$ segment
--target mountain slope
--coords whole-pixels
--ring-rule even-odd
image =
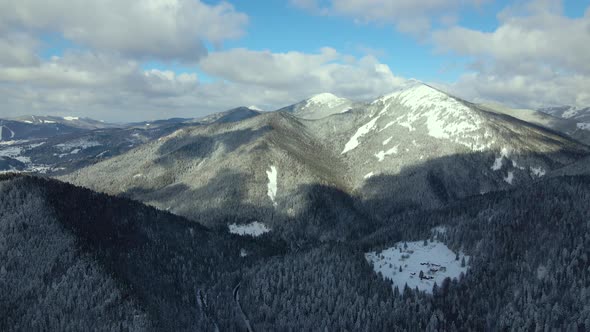
[[[590,131],[579,128],[578,123],[575,119],[559,117],[557,114],[553,115],[541,111],[537,111],[526,109],[513,109],[495,104],[484,104],[477,106],[484,110],[507,115],[531,123],[566,134],[579,141],[586,144],[590,144]]]
[[[0,309],[0,330],[77,330],[81,329],[178,330],[212,330],[211,319],[196,301],[197,291],[207,292],[209,285],[231,283],[226,287],[234,287],[231,279],[214,277],[249,265],[266,249],[252,240],[210,231],[192,222],[129,200],[107,196],[55,181],[24,176],[0,176]],[[223,321],[225,327],[235,322],[229,309]],[[241,257],[240,250],[248,250],[248,258]],[[224,299],[230,303],[228,294]]]
[[[501,189],[535,180],[550,170],[569,164],[588,154],[588,148],[560,134],[503,114],[489,112],[463,100],[456,98],[423,84],[413,84],[404,89],[378,99],[364,109],[309,123],[312,132],[321,132],[326,145],[346,163],[351,185],[359,191],[362,197],[373,197],[377,191],[382,196],[383,190],[375,190],[375,186],[389,189],[386,197],[382,197],[385,203],[389,199],[390,204],[401,203],[426,207],[438,206],[456,198]],[[395,175],[395,183],[383,183],[381,176]]]
[[[347,112],[313,120],[302,119],[285,112],[266,113],[243,121],[184,128],[158,140],[139,147],[125,154],[70,174],[64,180],[112,194],[122,194],[194,220],[196,215],[209,214],[212,220],[199,220],[210,226],[228,227],[239,216],[264,223],[277,231],[290,220],[296,219],[302,231],[322,237],[343,239],[351,235],[339,232],[343,225],[361,227],[371,224],[373,218],[382,219],[395,212],[409,209],[436,208],[468,196],[505,189],[535,181],[550,171],[560,168],[589,155],[589,148],[574,141],[564,135],[506,115],[488,111],[423,84],[412,84],[404,89]],[[281,231],[293,232],[292,226]]]
[[[113,194],[123,194],[184,216],[194,218],[206,211],[211,215],[211,222],[218,220],[217,214],[229,215],[227,222],[240,216],[272,223],[273,210],[280,209],[293,216],[301,208],[290,198],[301,186],[315,184],[326,184],[345,189],[347,185],[340,176],[344,171],[339,161],[323,148],[318,138],[311,134],[297,118],[285,113],[267,113],[236,123],[225,123],[185,128],[135,149],[125,154],[75,172],[65,177],[67,181],[84,185],[93,189]]]
[[[590,130],[590,125],[587,123],[590,123],[590,107],[586,107],[584,108],[580,107],[568,106],[558,106],[556,107],[552,107],[540,108],[538,111],[557,117],[561,118],[566,119],[576,120],[579,124],[580,129]]]

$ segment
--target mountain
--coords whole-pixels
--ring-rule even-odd
[[[300,118],[305,119],[320,119],[335,114],[346,112],[355,106],[355,103],[347,99],[336,96],[330,93],[322,93],[313,96],[310,98],[295,104],[283,108],[278,110],[280,112],[286,112],[291,113]]]
[[[409,210],[437,208],[470,196],[513,187],[536,181],[552,170],[563,167],[589,155],[589,148],[560,133],[502,114],[491,112],[423,84],[412,85],[347,112],[315,120],[300,119],[296,114],[282,111],[266,113],[238,122],[187,127],[118,156],[68,174],[61,179],[102,192],[124,195],[188,218],[212,227],[225,227],[241,217],[260,222],[286,236],[325,239],[344,239],[393,213]],[[293,219],[302,224],[296,229],[289,224]]]
[[[11,119],[11,120],[18,121],[23,123],[39,125],[46,124],[60,124],[72,127],[83,129],[97,129],[112,128],[119,127],[118,125],[92,119],[88,118],[71,116],[60,117],[56,116],[40,116],[30,115],[28,116],[22,116]]]
[[[552,115],[548,112],[536,111],[528,109],[513,109],[497,104],[482,104],[477,106],[488,111],[495,112],[501,114],[505,114],[515,118],[547,128],[566,134],[575,139],[590,146],[590,130],[583,130],[578,126],[578,122],[574,119],[560,117],[558,114]]]
[[[364,198],[380,196],[383,205],[398,209],[402,206],[434,207],[443,205],[458,198],[493,191],[536,180],[545,173],[573,162],[588,154],[589,149],[564,135],[506,115],[492,112],[423,84],[412,84],[402,89],[375,100],[364,109],[327,118],[323,121],[308,123],[312,132],[323,133],[322,142],[345,163],[351,186]],[[398,175],[393,183],[384,182],[382,176]]]
[[[590,131],[590,107],[583,108],[579,107],[569,106],[559,106],[555,107],[548,107],[539,109],[539,111],[545,113],[558,117],[565,119],[571,120],[576,122],[578,129],[588,131]]]
[[[60,135],[79,132],[83,131],[83,129],[55,122],[49,123],[37,123],[37,124],[4,119],[0,119],[0,141],[8,141],[25,140],[45,138]]]
[[[0,142],[0,157],[6,161],[0,164],[0,171],[21,171],[48,174],[63,174],[125,152],[141,144],[168,134],[180,128],[183,124],[162,125],[144,128],[129,127],[125,128],[108,128],[91,130],[85,129],[75,129],[68,133],[64,132],[60,134],[41,138],[31,138],[23,140],[13,140]],[[45,126],[43,123],[31,126]]]
[[[200,124],[226,123],[236,122],[260,115],[261,111],[252,107],[240,107],[236,108],[223,112],[215,113],[201,118],[195,119],[192,122]]]

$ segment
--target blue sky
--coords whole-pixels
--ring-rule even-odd
[[[49,3],[39,0],[24,0],[0,5],[0,95],[6,114],[15,115],[36,113],[62,115],[74,113],[107,119],[135,120],[176,116],[198,116],[242,105],[254,105],[271,110],[322,92],[331,92],[351,99],[368,100],[398,88],[407,79],[413,78],[436,85],[454,94],[478,102],[498,102],[510,106],[532,108],[551,105],[589,105],[590,96],[586,88],[590,82],[590,13],[587,1],[529,0],[510,1],[478,0],[435,0],[418,3],[412,0],[277,0],[269,1],[233,0],[226,1],[208,0],[89,0],[83,3],[75,0],[56,0]]]

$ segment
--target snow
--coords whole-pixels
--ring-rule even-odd
[[[234,223],[229,225],[229,232],[233,234],[241,235],[242,236],[247,235],[257,237],[261,235],[270,231],[270,230],[265,224],[255,221],[248,224],[238,224]]]
[[[41,119],[42,123],[51,124],[55,124],[56,122],[57,121],[47,120],[42,120]]]
[[[468,147],[474,151],[481,151],[489,147],[481,141],[481,136],[478,132],[483,122],[482,117],[458,100],[446,94],[424,84],[415,84],[409,88],[396,92],[378,99],[374,103],[381,102],[387,105],[396,102],[410,110],[396,119],[394,123],[407,128],[411,131],[415,130],[416,124],[424,122],[429,136],[439,139],[447,139]]]
[[[504,181],[511,185],[513,184],[514,176],[514,172],[510,171],[509,171],[507,175],[504,179]]]
[[[14,138],[15,136],[15,132],[9,128],[5,126],[0,126],[0,141],[2,141],[2,137],[3,131],[4,129],[10,131],[10,139]]]
[[[264,111],[258,107],[254,105],[252,105],[247,107],[247,108],[251,110],[262,112]]]
[[[30,124],[34,123],[33,122],[28,120],[23,120],[22,122]]]
[[[307,105],[303,107],[308,107],[312,104],[319,104],[327,106],[329,108],[335,108],[339,106],[348,102],[348,100],[334,95],[330,93],[322,93],[313,96],[307,100],[306,104]]]
[[[134,178],[138,178],[143,177],[143,174],[139,173],[140,174],[136,174],[132,177]]]
[[[67,121],[72,121],[79,120],[79,117],[70,116],[66,116],[62,118]]]
[[[383,141],[382,145],[386,145],[391,141],[393,137],[392,136]]]
[[[542,167],[538,166],[539,167],[530,167],[530,170],[532,174],[538,177],[543,177],[546,173],[546,172]]]
[[[390,279],[393,283],[393,287],[397,287],[402,292],[406,284],[413,289],[417,288],[421,291],[431,293],[435,282],[440,286],[447,277],[453,279],[459,277],[461,273],[466,273],[468,267],[469,257],[459,253],[460,259],[456,261],[456,254],[452,251],[444,244],[438,241],[430,242],[425,246],[423,241],[407,242],[407,249],[404,249],[404,242],[397,243],[394,247],[384,250],[379,254],[372,252],[366,253],[365,257],[372,266],[376,274],[380,272],[385,279]],[[420,271],[423,271],[425,277],[430,279],[419,279]],[[464,257],[466,262],[466,267],[461,267],[461,261]],[[402,272],[399,271],[401,265]]]
[[[577,127],[582,130],[590,130],[590,123],[577,123]]]
[[[242,248],[241,250],[240,248],[240,257],[246,257],[248,256],[248,252],[246,250]]]
[[[363,137],[364,136],[368,133],[375,128],[376,122],[380,117],[382,115],[378,115],[367,123],[359,128],[346,144],[343,151],[342,150],[341,154],[344,154],[356,148],[359,144],[359,138]]]
[[[371,172],[367,173],[364,177],[364,179],[368,179],[373,176],[374,176],[374,172]]]
[[[396,145],[396,146],[386,151],[381,151],[374,155],[378,158],[379,162],[381,162],[385,159],[385,155],[386,156],[399,153],[398,152],[398,149],[399,145]]]
[[[503,165],[503,158],[508,158],[510,153],[509,152],[507,148],[502,148],[501,152],[499,157],[495,159],[494,163],[491,167],[492,170],[497,171],[501,169]]]
[[[270,166],[270,171],[266,171],[266,172],[268,179],[267,190],[267,194],[275,206],[277,205],[275,200],[277,193],[277,170],[275,166]]]
[[[577,115],[580,110],[574,107],[571,108],[563,113],[562,116],[563,118],[568,119],[573,117]]]

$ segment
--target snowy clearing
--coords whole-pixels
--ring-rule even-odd
[[[514,176],[514,172],[510,171],[509,171],[507,175],[504,179],[504,181],[511,185],[513,184]]]
[[[532,174],[538,177],[543,177],[546,173],[546,172],[543,168],[539,166],[540,167],[531,167],[530,170]]]
[[[72,121],[79,120],[79,117],[70,116],[66,116],[62,118],[67,121]]]
[[[253,222],[248,224],[231,224],[227,227],[229,227],[229,232],[233,234],[241,235],[242,236],[247,235],[255,237],[259,236],[270,231],[270,229],[264,224],[257,221]]]
[[[399,153],[398,152],[398,149],[399,145],[396,145],[396,146],[386,151],[381,151],[375,154],[375,157],[377,157],[378,161],[381,162],[385,159],[385,155],[386,156]]]
[[[266,172],[268,179],[267,189],[267,194],[276,207],[276,203],[275,199],[277,194],[277,170],[275,166],[270,166],[270,171],[266,171]]]
[[[503,165],[503,159],[509,157],[509,152],[507,148],[502,148],[500,155],[500,156],[495,159],[494,163],[491,167],[492,170],[497,171],[501,169]]]
[[[577,123],[577,125],[578,129],[585,130],[590,130],[590,123]]]
[[[373,176],[374,176],[374,172],[371,172],[367,173],[364,177],[364,179],[367,179]]]
[[[441,242],[430,242],[425,246],[423,241],[397,243],[394,247],[384,250],[380,253],[374,252],[365,253],[366,260],[373,266],[375,273],[381,273],[384,278],[393,281],[393,287],[397,287],[402,292],[406,284],[413,289],[417,288],[431,294],[435,282],[439,287],[447,277],[453,279],[459,277],[461,273],[465,273],[468,267],[469,257],[459,253],[459,260],[456,259],[457,255]],[[423,275],[420,279],[421,271]]]
[[[393,137],[392,136],[388,138],[382,142],[382,145],[386,145],[391,141]]]

